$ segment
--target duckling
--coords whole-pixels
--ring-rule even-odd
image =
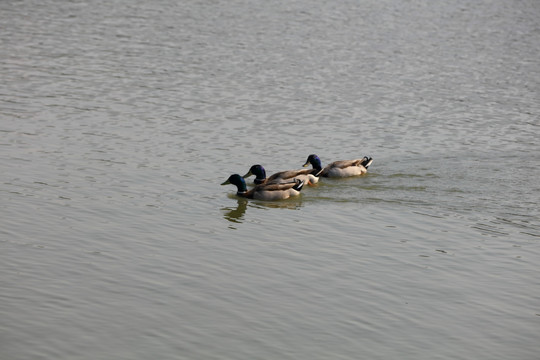
[[[283,200],[293,196],[298,196],[304,184],[304,181],[296,179],[292,181],[283,183],[268,183],[256,185],[255,187],[248,191],[246,185],[244,178],[237,174],[233,174],[224,182],[220,185],[234,184],[237,188],[237,195],[241,197],[260,200]]]
[[[373,161],[371,157],[366,156],[361,159],[336,161],[331,163],[323,168],[322,167],[320,158],[314,154],[310,154],[306,162],[303,166],[305,167],[311,164],[314,170],[319,173],[319,176],[328,177],[335,177],[333,178],[356,176],[365,174]]]
[[[266,173],[264,167],[258,164],[252,166],[249,170],[242,178],[246,178],[252,175],[255,175],[254,184],[265,184],[286,182],[290,181],[295,178],[303,181],[310,185],[316,184],[319,180],[317,174],[313,174],[313,170],[311,169],[290,170],[278,172],[266,178]]]

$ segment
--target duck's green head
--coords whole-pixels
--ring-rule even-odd
[[[256,176],[255,183],[259,183],[263,182],[266,178],[266,174],[265,170],[262,165],[257,164],[252,166],[251,167],[248,172],[242,177],[245,178],[254,175]]]
[[[236,186],[238,192],[246,192],[247,190],[246,184],[244,178],[238,174],[232,174],[226,181],[221,184],[222,185],[232,184]]]
[[[310,163],[312,165],[314,169],[321,169],[322,167],[320,158],[315,154],[312,154],[308,156],[307,160],[303,166],[303,167],[307,167]]]

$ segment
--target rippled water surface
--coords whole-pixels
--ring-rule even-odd
[[[540,340],[540,182],[540,90],[540,4],[536,1],[329,1],[91,1],[20,0],[0,2],[1,43],[0,76],[0,358],[5,359],[504,359],[537,359]],[[246,173],[250,166],[259,162],[270,172],[300,168],[310,153],[317,153],[324,163],[370,155],[375,159],[366,176],[346,179],[324,179],[316,186],[304,188],[300,197],[277,203],[237,199],[233,186],[219,186],[231,173]]]

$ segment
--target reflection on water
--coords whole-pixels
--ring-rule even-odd
[[[267,208],[278,208],[294,210],[298,210],[302,205],[302,194],[300,196],[281,201],[274,201],[270,202],[260,201],[255,201],[249,206],[260,208],[262,209]]]
[[[269,201],[249,200],[245,198],[235,197],[237,199],[237,203],[236,207],[224,207],[220,210],[224,211],[223,217],[230,222],[238,224],[244,222],[244,219],[248,206],[254,209],[272,209],[279,208],[284,209],[297,210],[302,207],[302,194],[301,196],[281,201]],[[229,229],[236,229],[236,227],[230,224]]]
[[[244,198],[238,198],[236,207],[226,207],[221,210],[225,211],[224,216],[225,219],[233,223],[242,223],[247,206],[248,200]],[[234,226],[230,225],[229,228],[236,229]]]

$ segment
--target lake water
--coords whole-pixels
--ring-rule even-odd
[[[0,2],[0,201],[0,358],[8,360],[49,359],[458,359],[538,359],[540,351],[540,51],[540,3],[535,0],[429,1],[425,0],[265,1],[104,1],[12,0]],[[261,163],[269,172],[300,168],[310,153],[317,153],[324,163],[370,155],[375,159],[366,176],[339,180],[323,179],[318,186],[304,188],[300,197],[280,202],[238,200],[233,186],[219,186],[232,173],[244,174],[252,164]]]

